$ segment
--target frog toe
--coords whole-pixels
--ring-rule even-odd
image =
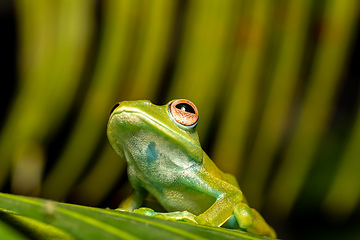
[[[242,203],[237,205],[236,206],[234,210],[234,214],[240,228],[248,232],[253,233],[259,235],[268,236],[274,238],[276,238],[276,234],[272,227],[268,225],[261,215],[254,209],[249,207],[247,204]]]
[[[200,215],[195,217],[196,222],[201,225],[210,226],[216,226],[210,222],[200,214]]]
[[[143,207],[143,208],[136,209],[132,212],[139,214],[150,216],[166,220],[177,221],[178,221],[197,224],[197,222],[195,219],[196,216],[195,215],[191,213],[186,211],[180,212],[172,212],[164,213],[156,212],[152,209]]]
[[[144,215],[151,216],[153,216],[155,212],[154,211],[154,210],[150,208],[142,207],[142,208],[135,209],[134,208],[133,213]]]

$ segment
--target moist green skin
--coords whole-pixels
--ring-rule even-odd
[[[276,237],[274,230],[267,224],[257,211],[249,207],[234,177],[219,170],[202,149],[199,140],[195,127],[185,127],[175,121],[168,110],[170,102],[162,106],[155,105],[148,101],[142,100],[138,101],[124,101],[111,113],[108,123],[107,133],[110,144],[120,157],[124,158],[127,162],[129,180],[134,189],[134,193],[122,203],[121,207],[131,211],[151,216],[155,216],[169,220],[184,221],[213,226],[221,226],[233,215],[241,229],[260,235],[266,235],[272,237]],[[169,213],[157,213],[150,209],[140,208],[147,194],[151,193]]]

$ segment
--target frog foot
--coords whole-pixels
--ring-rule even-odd
[[[272,238],[276,238],[276,234],[272,227],[270,227],[258,212],[254,209],[249,207],[247,204],[242,203],[235,206],[234,213],[236,219],[238,223],[240,228],[248,232],[259,235],[268,236]]]
[[[153,209],[149,208],[141,207],[143,208],[136,209],[132,212],[143,215],[150,216],[166,220],[177,221],[192,223],[196,224],[199,223],[195,220],[196,216],[195,215],[191,213],[186,211],[180,212],[173,212],[165,213],[155,212]]]

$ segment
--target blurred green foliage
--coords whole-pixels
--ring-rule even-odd
[[[127,186],[123,182],[126,166],[109,147],[105,136],[108,111],[116,101],[146,98],[161,105],[174,98],[186,98],[194,102],[199,109],[200,119],[198,130],[203,147],[222,170],[235,174],[250,204],[265,214],[267,220],[285,234],[297,234],[307,213],[315,212],[324,218],[330,216],[336,226],[359,223],[360,175],[360,119],[359,76],[355,72],[355,51],[359,45],[359,26],[360,2],[351,0],[325,0],[321,1],[297,0],[284,1],[206,0],[173,1],[163,0],[50,1],[42,0],[35,1],[15,0],[12,14],[16,17],[17,61],[16,88],[2,120],[0,139],[0,188],[11,193],[37,196],[94,206],[119,202],[119,192],[126,192]],[[294,230],[281,230],[285,219],[292,219],[299,228]],[[351,236],[360,236],[359,230],[354,229]]]

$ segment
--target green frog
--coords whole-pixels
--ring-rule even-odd
[[[275,232],[255,209],[250,208],[234,176],[221,172],[202,149],[196,129],[199,118],[198,110],[191,101],[184,99],[176,99],[162,106],[156,105],[147,100],[125,101],[118,103],[112,108],[107,127],[107,136],[112,147],[119,156],[127,161],[127,169],[129,181],[134,189],[132,194],[119,207],[138,213],[170,220],[189,222],[210,226],[236,225],[241,229],[254,234],[276,238]],[[156,212],[149,208],[140,208],[149,193],[156,199],[167,212]]]

